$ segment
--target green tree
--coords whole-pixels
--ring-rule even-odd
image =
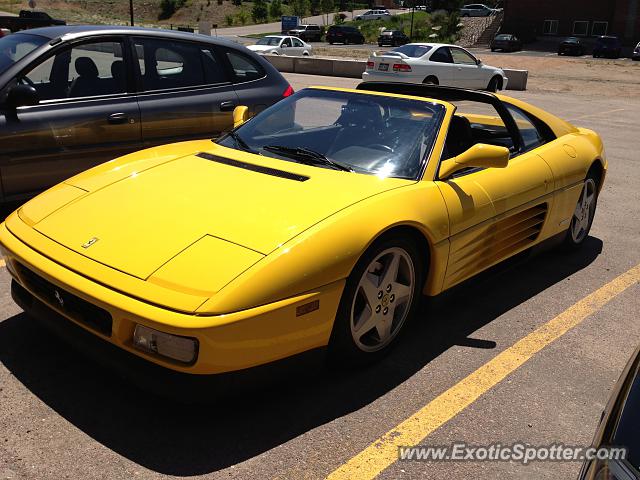
[[[332,13],[334,10],[334,0],[320,0],[320,4],[321,12],[326,16],[325,25],[329,23],[328,19],[329,17],[329,13]]]
[[[309,9],[309,0],[290,0],[291,11],[293,15],[301,17],[305,16]]]
[[[227,26],[232,26],[234,22],[234,18],[233,15],[225,15],[225,22]]]
[[[255,23],[262,23],[266,21],[268,17],[268,8],[265,0],[254,0],[253,6],[251,14],[252,18]]]
[[[271,18],[276,19],[277,19],[281,17],[283,13],[281,0],[272,0],[270,5],[269,8],[269,14]]]

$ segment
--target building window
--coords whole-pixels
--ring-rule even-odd
[[[595,21],[593,22],[592,31],[592,35],[595,36],[599,36],[606,35],[608,30],[608,22],[604,21]]]
[[[574,21],[573,26],[573,35],[580,36],[584,36],[588,35],[589,27],[589,21]]]
[[[557,34],[558,30],[558,25],[559,21],[557,20],[545,20],[544,23],[543,30],[543,34],[548,35],[553,35]]]

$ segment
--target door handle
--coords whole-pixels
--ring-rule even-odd
[[[114,113],[108,116],[108,123],[113,124],[123,124],[128,122],[128,118],[126,114],[127,113],[118,112],[120,113]]]
[[[233,111],[237,105],[235,101],[225,101],[220,103],[219,108],[220,106],[220,111],[225,112]]]

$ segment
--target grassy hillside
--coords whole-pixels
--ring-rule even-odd
[[[227,26],[226,16],[234,16],[234,25],[241,25],[238,15],[242,8],[246,13],[246,24],[252,24],[251,16],[252,2],[244,2],[242,7],[234,6],[230,0],[223,0],[220,6],[217,0],[187,0],[184,6],[176,11],[169,19],[159,20],[161,0],[134,0],[134,12],[136,24],[169,26],[170,24],[177,25],[197,26],[199,21],[208,21],[221,27]],[[70,23],[113,24],[129,24],[129,0],[37,0],[37,9],[45,11],[54,17],[63,19]],[[15,13],[26,8],[27,0],[0,0],[0,10]]]

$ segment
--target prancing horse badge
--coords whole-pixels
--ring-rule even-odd
[[[82,248],[86,248],[85,249],[90,247],[94,244],[99,240],[97,237],[93,237],[83,244],[82,243]]]

